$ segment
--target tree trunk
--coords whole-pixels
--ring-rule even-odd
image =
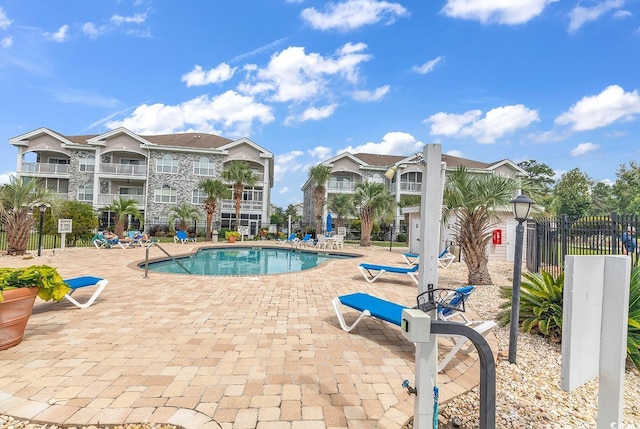
[[[372,216],[368,214],[361,213],[361,232],[360,247],[371,247],[371,232],[373,224]]]
[[[5,218],[5,222],[7,245],[7,254],[11,256],[17,256],[26,254],[28,242],[32,227],[35,223],[35,219],[26,212],[19,211]]]

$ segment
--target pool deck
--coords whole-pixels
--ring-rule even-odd
[[[338,259],[315,269],[292,274],[255,277],[210,277],[149,273],[149,279],[134,264],[144,260],[146,248],[120,249],[73,248],[43,251],[43,256],[29,259],[2,257],[1,267],[13,267],[46,264],[56,267],[64,278],[87,275],[107,278],[110,283],[90,308],[79,309],[66,300],[56,304],[37,301],[22,343],[0,353],[0,414],[60,425],[116,424],[149,422],[174,424],[190,428],[250,429],[401,428],[413,414],[413,399],[401,385],[406,378],[414,385],[415,347],[403,337],[398,327],[367,317],[351,334],[341,330],[330,301],[336,296],[361,291],[410,306],[415,302],[416,286],[408,276],[389,274],[369,285],[355,267],[362,262],[403,266],[402,249],[362,248],[349,244],[344,251],[364,255],[357,259]],[[458,354],[438,379],[441,403],[478,385],[479,365],[475,352],[468,355]],[[170,254],[186,253],[204,243],[176,244],[161,244]],[[460,286],[447,277],[447,270],[439,270],[440,287]],[[149,256],[158,258],[164,254],[152,246]],[[359,313],[344,311],[348,320],[353,320]],[[488,335],[495,355],[497,348],[494,336]],[[82,297],[90,291],[78,291],[74,296]]]

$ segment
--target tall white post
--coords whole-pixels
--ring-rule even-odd
[[[427,291],[429,284],[437,289],[437,272],[442,202],[443,179],[441,157],[441,146],[437,144],[426,144],[423,150],[423,158],[425,163],[422,186],[420,234],[420,262],[418,294]],[[416,383],[417,395],[414,404],[414,429],[433,429],[434,411],[433,391],[437,383],[437,339],[436,335],[431,335],[430,342],[425,344],[417,343],[416,348]],[[431,315],[432,320],[436,317],[435,310]]]

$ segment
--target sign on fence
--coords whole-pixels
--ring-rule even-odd
[[[71,233],[72,231],[72,219],[58,219],[58,231],[61,235],[61,249],[65,249],[66,241],[66,233]]]

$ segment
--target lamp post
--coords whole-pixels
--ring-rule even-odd
[[[389,250],[391,253],[392,249],[393,235],[394,222],[393,220],[390,224],[389,237]]]
[[[46,212],[48,205],[44,203],[40,203],[37,207],[38,207],[40,214],[39,230],[38,245],[38,249],[37,256],[41,256],[42,246],[43,227],[44,219],[44,213]]]
[[[511,364],[516,364],[517,337],[518,333],[519,317],[520,288],[521,284],[522,256],[524,229],[523,223],[527,220],[530,212],[531,206],[535,204],[535,201],[522,194],[510,201],[513,207],[513,214],[518,223],[516,227],[516,239],[514,257],[513,282],[512,291],[511,314],[510,324],[509,351],[508,359]]]

